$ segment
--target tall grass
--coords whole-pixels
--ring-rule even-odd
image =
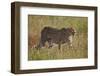
[[[33,41],[33,40],[29,38],[28,41],[28,42],[32,42],[31,41],[34,43],[35,41],[35,44],[29,45],[28,43],[28,60],[41,60],[56,59],[68,59],[83,58],[87,58],[88,56],[88,39],[87,41],[88,37],[87,33],[88,29],[88,21],[87,17],[79,17],[63,16],[45,16],[39,15],[41,16],[37,15],[29,15],[28,18],[28,33],[29,37],[32,36],[35,40]],[[50,48],[42,48],[39,50],[38,50],[35,48],[29,47],[32,46],[36,45],[40,42],[39,41],[41,34],[41,30],[46,26],[48,26],[59,29],[66,27],[64,28],[71,27],[72,27],[76,29],[76,34],[73,39],[73,46],[74,47],[70,48],[67,43],[62,45],[62,50],[59,50],[58,47],[59,46],[57,46]],[[37,38],[34,38],[35,37]]]

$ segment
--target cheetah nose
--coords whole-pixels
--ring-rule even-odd
[[[76,31],[74,31],[74,34],[76,34]]]
[[[76,33],[76,30],[73,32]]]

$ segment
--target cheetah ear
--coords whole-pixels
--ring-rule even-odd
[[[69,30],[74,29],[71,27],[66,28]]]
[[[72,30],[76,28],[72,27],[70,27],[71,30],[72,28]]]
[[[73,29],[73,27],[70,27],[70,29]]]

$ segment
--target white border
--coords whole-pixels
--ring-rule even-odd
[[[21,7],[20,12],[20,18],[21,16],[20,25],[20,32],[21,30],[20,39],[20,68],[21,70],[30,69],[36,69],[51,68],[65,67],[69,67],[82,66],[94,65],[94,11],[78,10],[74,9],[76,10],[72,9],[62,9],[48,8],[32,7]],[[50,60],[34,61],[28,61],[28,44],[27,46],[28,42],[28,14],[43,15],[47,15],[62,16],[73,16],[88,17],[88,58],[86,59],[72,59],[56,60]]]

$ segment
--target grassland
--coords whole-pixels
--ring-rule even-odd
[[[87,41],[88,36],[87,33],[88,29],[87,25],[88,27],[88,21],[87,17],[73,17],[65,16],[67,17],[63,16],[45,16],[29,15],[28,18],[28,37],[29,35],[28,42],[29,42],[28,47],[28,60],[45,60],[60,59],[66,59],[87,58],[88,56],[88,39]],[[32,46],[34,46],[38,44],[39,42],[40,35],[41,31],[45,26],[48,26],[60,29],[64,27],[66,28],[68,27],[72,27],[76,29],[76,34],[73,39],[73,47],[71,48],[69,48],[67,43],[63,45],[62,46],[62,50],[60,50],[59,51],[58,46],[56,46],[52,48],[48,49],[50,48],[42,48],[39,50],[35,49],[37,48],[32,48]]]

